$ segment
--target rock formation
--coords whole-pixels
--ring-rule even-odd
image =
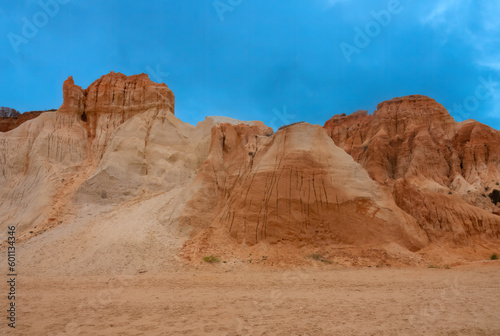
[[[428,244],[427,236],[419,228],[416,221],[396,206],[390,195],[380,188],[368,175],[365,170],[343,151],[334,144],[321,127],[300,123],[282,129],[273,135],[271,130],[241,125],[221,125],[213,130],[210,154],[200,170],[195,180],[197,191],[190,201],[193,205],[188,214],[194,214],[202,208],[203,218],[193,223],[200,223],[199,234],[195,231],[195,238],[187,244],[186,255],[193,252],[191,247],[200,248],[205,240],[213,244],[219,240],[219,251],[222,245],[230,236],[235,244],[252,246],[265,243],[275,246],[279,243],[289,247],[310,249],[319,248],[326,250],[334,246],[374,246],[395,241],[409,250],[416,251]]]
[[[67,207],[68,197],[76,195],[81,189],[88,189],[89,182],[84,183],[88,177],[94,176],[104,164],[98,166],[108,144],[112,149],[111,136],[124,122],[139,114],[138,119],[146,118],[145,128],[133,129],[134,134],[145,136],[139,141],[143,149],[147,146],[151,130],[156,119],[163,120],[173,114],[174,96],[165,84],[157,84],[150,81],[147,75],[126,76],[112,72],[96,81],[85,90],[75,85],[71,76],[63,85],[64,103],[57,112],[48,112],[6,133],[0,133],[0,159],[2,174],[0,180],[2,199],[0,203],[0,217],[6,220],[13,220],[22,228],[32,228],[46,222]],[[127,140],[131,142],[139,140],[130,135]],[[141,150],[135,147],[134,155]],[[124,161],[110,164],[119,165]],[[115,89],[110,90],[110,82]],[[81,118],[86,112],[88,117]],[[125,141],[120,144],[125,147]]]
[[[161,111],[168,111],[174,115],[175,103],[175,96],[166,84],[153,83],[146,74],[127,76],[123,74],[112,72],[95,81],[85,90],[75,84],[71,76],[63,83],[63,103],[59,110],[61,122],[68,125],[81,121],[86,130],[89,143],[92,147],[91,156],[100,158],[112,132],[123,123],[139,113],[153,112],[152,120]]]
[[[150,109],[160,110],[165,109],[174,113],[175,105],[175,98],[173,93],[165,83],[153,83],[146,74],[127,76],[123,74],[112,72],[95,81],[85,90],[74,84],[74,80],[71,76],[63,83],[63,95],[64,101],[59,111],[63,113],[75,114],[83,120],[91,121],[98,114],[122,114],[125,121],[136,113],[143,112]]]
[[[175,97],[166,85],[151,82],[146,75],[127,76],[110,72],[82,90],[70,76],[63,86],[64,102],[57,112],[48,112],[0,135],[0,215],[3,225],[17,225],[26,271],[47,274],[135,273],[140,269],[166,269],[180,260],[196,263],[204,256],[214,254],[235,261],[244,261],[250,255],[260,254],[272,263],[307,263],[307,256],[320,250],[336,262],[357,265],[375,263],[393,265],[414,264],[441,256],[435,251],[449,245],[448,261],[476,260],[499,247],[500,228],[499,193],[500,132],[473,121],[455,123],[443,107],[430,98],[419,96],[399,98],[380,104],[373,116],[361,111],[348,115],[336,115],[322,127],[300,122],[282,128],[275,133],[260,121],[244,122],[222,117],[209,117],[195,126],[184,123],[174,115]],[[44,261],[47,254],[52,256],[50,266]],[[0,238],[4,239],[6,230],[1,230]]]
[[[481,238],[499,239],[500,210],[487,195],[500,188],[500,132],[474,121],[456,123],[443,106],[428,97],[420,96],[409,96],[380,103],[372,116],[361,110],[348,116],[339,114],[326,122],[324,128],[333,140],[363,166],[374,180],[388,189],[393,195],[395,201],[402,210],[416,218],[421,228],[425,230],[431,241],[450,241],[460,246],[470,243],[471,238]]]

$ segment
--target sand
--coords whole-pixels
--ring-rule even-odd
[[[304,269],[264,269],[252,266],[235,266],[228,264],[208,264],[197,267],[187,267],[160,275],[144,273],[132,276],[48,277],[18,276],[18,326],[14,333],[3,321],[0,333],[10,335],[500,335],[500,321],[498,317],[500,310],[500,262],[487,261],[447,269],[413,268],[400,269],[382,268],[369,268],[311,267]]]

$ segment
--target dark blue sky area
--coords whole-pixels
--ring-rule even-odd
[[[222,115],[244,120],[261,120],[274,127],[301,120],[322,124],[335,113],[350,113],[359,109],[374,110],[379,102],[398,96],[413,94],[426,94],[444,105],[458,121],[473,118],[500,130],[499,102],[500,41],[500,2],[467,0],[300,0],[221,0],[195,1],[151,0],[142,2],[121,0],[34,0],[3,2],[0,7],[0,105],[15,108],[21,111],[56,108],[62,104],[62,83],[70,75],[84,88],[102,75],[112,71],[128,74],[149,73],[151,80],[166,82],[176,95],[176,116],[194,125],[208,115]]]

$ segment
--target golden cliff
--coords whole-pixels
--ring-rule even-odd
[[[332,262],[349,265],[415,265],[434,260],[450,263],[481,259],[500,247],[500,200],[496,199],[500,188],[500,132],[473,121],[456,123],[443,106],[424,96],[410,96],[381,103],[373,116],[363,112],[334,116],[322,127],[299,122],[274,132],[260,121],[243,122],[223,117],[208,117],[196,126],[184,123],[174,115],[175,97],[165,84],[152,83],[146,75],[127,76],[110,72],[83,90],[69,78],[63,85],[64,104],[55,112],[47,112],[7,132],[0,132],[0,216],[3,226],[17,225],[27,273],[51,274],[134,273],[142,269],[163,270],[181,262],[198,263],[205,255],[217,255],[229,262],[244,262],[251,255],[261,255],[260,263],[268,265],[309,262],[307,257],[314,253],[326,254]],[[47,254],[54,257],[50,265],[45,261]]]

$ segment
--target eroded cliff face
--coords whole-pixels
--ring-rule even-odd
[[[21,230],[30,230],[36,233],[59,224],[62,218],[73,213],[73,200],[83,198],[87,190],[104,195],[109,191],[110,197],[118,194],[119,186],[108,187],[109,181],[100,180],[105,186],[90,186],[94,180],[86,181],[109,167],[123,165],[122,169],[130,169],[129,174],[133,173],[131,161],[136,162],[139,167],[146,164],[145,156],[154,146],[155,141],[149,138],[155,137],[158,122],[162,125],[158,131],[171,122],[177,123],[175,128],[181,133],[182,122],[178,122],[174,115],[174,96],[165,84],[152,83],[145,74],[128,77],[122,74],[113,72],[100,78],[84,90],[75,84],[71,76],[63,85],[64,101],[60,109],[55,112],[46,112],[7,133],[0,133],[0,157],[1,169],[0,184],[1,188],[0,215],[3,220],[16,223]],[[131,147],[135,150],[132,158],[113,158],[122,161],[107,163],[100,162],[108,145],[114,150],[116,146]],[[136,128],[130,129],[119,145],[112,141],[114,132],[122,125],[137,116]],[[148,180],[142,178],[140,182],[134,181],[131,185],[140,189]],[[126,195],[138,194],[136,190],[132,188]],[[112,173],[109,179],[113,179]]]
[[[487,195],[500,186],[500,132],[474,121],[456,123],[443,106],[428,97],[420,96],[407,96],[379,104],[373,116],[361,111],[348,116],[343,115],[335,116],[325,123],[325,129],[332,139],[366,169],[372,178],[392,192],[395,201],[400,208],[417,219],[420,226],[433,241],[451,241],[458,245],[469,244],[472,238],[485,237],[498,240],[500,233],[500,210]]]
[[[307,263],[307,256],[321,252],[335,262],[353,265],[415,265],[429,258],[441,258],[443,246],[449,246],[448,262],[481,258],[499,247],[499,132],[476,122],[455,123],[444,108],[433,100],[422,96],[409,96],[382,103],[373,116],[361,111],[348,116],[335,116],[322,127],[299,122],[275,132],[261,122],[245,122],[223,117],[209,117],[195,126],[184,123],[174,115],[174,96],[165,84],[152,83],[146,75],[129,76],[110,72],[84,90],[69,78],[63,85],[64,103],[58,111],[45,113],[0,136],[0,217],[5,225],[17,225],[24,260],[30,271],[40,274],[87,274],[117,272],[135,274],[142,269],[163,271],[180,260],[197,263],[205,256],[213,254],[235,262],[246,260],[249,254],[265,256],[273,263]],[[44,260],[45,255],[56,256],[49,266]]]
[[[66,125],[78,123],[86,129],[88,141],[91,147],[91,153],[98,161],[102,157],[104,149],[113,131],[126,121],[139,113],[152,112],[152,120],[158,115],[166,112],[175,113],[175,96],[165,83],[153,83],[146,74],[127,76],[123,74],[112,72],[95,81],[85,90],[75,84],[71,76],[63,83],[63,90],[64,102],[58,111],[60,122]]]
[[[124,120],[126,120],[135,114],[143,112],[150,109],[160,110],[164,109],[174,113],[175,107],[175,97],[173,93],[166,84],[152,82],[149,78],[147,74],[142,74],[129,76],[119,73],[111,72],[95,81],[85,90],[75,84],[71,76],[63,83],[63,95],[64,101],[59,110],[62,113],[74,114],[83,119],[87,118],[87,121],[91,121],[98,114],[104,114],[109,113],[118,115],[122,115]]]
[[[268,243],[275,247],[283,245],[298,249],[330,248],[334,246],[374,246],[394,241],[408,249],[416,251],[428,243],[426,235],[418,226],[415,220],[398,208],[389,195],[374,182],[360,165],[334,144],[321,127],[300,123],[280,130],[275,135],[269,130],[241,125],[236,126],[223,124],[213,129],[210,154],[197,175],[195,182],[204,183],[198,194],[194,193],[190,202],[204,214],[205,221],[193,240],[188,241],[184,253],[191,258],[197,256],[196,250],[203,246],[209,249],[218,246],[218,250],[226,253],[236,248],[226,249],[232,245],[245,245],[252,246]],[[205,190],[211,190],[209,198]],[[233,243],[227,243],[230,236]]]

